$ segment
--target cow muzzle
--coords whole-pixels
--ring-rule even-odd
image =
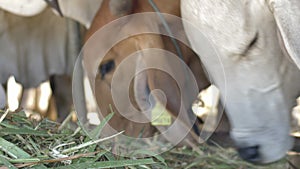
[[[246,147],[242,148],[238,148],[238,152],[240,157],[243,159],[252,163],[258,163],[260,161],[259,146],[257,145],[255,146]]]
[[[287,132],[287,134],[279,129],[273,131],[269,130],[263,131],[255,133],[251,132],[238,133],[234,131],[231,131],[231,136],[235,143],[239,156],[243,159],[251,163],[258,164],[265,164],[274,162],[279,160],[285,156],[288,151],[293,147],[294,140]]]

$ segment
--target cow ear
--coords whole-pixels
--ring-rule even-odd
[[[285,48],[287,52],[300,70],[300,1],[298,0],[268,0],[268,3],[269,7],[273,13],[277,26],[283,42]]]

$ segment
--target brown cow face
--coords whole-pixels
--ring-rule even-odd
[[[118,131],[125,130],[125,134],[136,137],[143,131],[143,136],[151,136],[155,130],[149,123],[151,115],[140,112],[145,111],[155,105],[155,101],[164,103],[166,100],[166,107],[172,117],[172,120],[175,120],[180,110],[181,102],[184,102],[184,108],[185,113],[179,117],[181,122],[177,127],[178,131],[189,132],[188,129],[192,126],[191,122],[194,117],[190,110],[191,103],[196,98],[197,92],[192,93],[189,91],[189,84],[186,80],[185,74],[182,65],[170,65],[170,61],[163,58],[156,57],[156,62],[169,67],[171,71],[177,72],[178,78],[175,79],[165,72],[154,69],[150,69],[139,73],[138,76],[133,76],[138,68],[142,64],[146,64],[153,61],[147,60],[149,57],[138,56],[139,59],[131,61],[123,66],[119,66],[135,52],[144,48],[155,48],[167,50],[171,52],[176,53],[174,48],[171,42],[168,38],[157,35],[146,34],[144,35],[134,36],[122,41],[112,48],[102,61],[100,65],[95,83],[96,95],[97,102],[100,108],[102,116],[105,116],[110,113],[110,104],[117,113],[110,122],[111,127]],[[184,60],[190,67],[197,78],[196,80],[201,88],[207,87],[209,85],[208,81],[204,75],[199,59],[193,52],[181,45],[180,46],[184,56]],[[151,101],[149,100],[151,90],[162,91]],[[117,100],[122,100],[117,102],[112,95],[112,90],[117,92]],[[169,127],[160,127],[156,126],[160,131],[164,131]],[[191,94],[183,100],[182,93]],[[130,108],[134,108],[140,113],[134,113]],[[113,83],[116,74],[118,80],[117,83]],[[184,91],[180,91],[180,86],[184,86]],[[196,138],[194,133],[190,137]],[[144,122],[139,124],[137,121]]]
[[[188,133],[193,121],[195,118],[190,111],[190,106],[192,102],[196,97],[198,90],[194,92],[189,90],[190,86],[197,86],[195,82],[187,81],[184,65],[184,63],[175,65],[165,58],[154,55],[152,60],[151,57],[145,57],[143,53],[138,53],[136,59],[130,60],[129,64],[123,64],[128,60],[130,55],[138,51],[153,48],[166,50],[166,49],[176,54],[174,47],[170,40],[159,35],[146,34],[131,36],[115,45],[106,55],[98,67],[98,73],[96,77],[95,84],[96,99],[101,111],[101,115],[105,116],[111,111],[109,105],[111,104],[116,114],[110,122],[111,127],[118,131],[125,130],[125,134],[132,136],[137,136],[143,131],[142,136],[152,135],[154,130],[150,123],[150,117],[145,110],[150,109],[158,102],[163,104],[170,113],[174,122],[180,110],[184,111],[183,115],[167,137],[171,141],[179,135],[174,134]],[[147,32],[160,29],[160,25],[148,18],[145,18],[146,22],[142,24],[137,20],[133,19],[121,24],[120,32],[130,35],[133,30],[137,32]],[[209,84],[202,70],[198,57],[188,49],[181,46],[184,56],[184,61],[194,68],[192,72],[196,74],[198,79],[196,80],[201,87],[205,87]],[[107,10],[109,1],[105,1],[95,18],[95,21],[87,34],[86,39],[94,32],[106,24],[118,17],[112,15],[111,11]],[[153,61],[160,65],[167,67],[170,72],[166,72],[153,69],[148,69],[141,72],[137,76],[133,76],[138,68],[144,66]],[[133,5],[133,13],[149,11],[153,11],[152,7],[145,1],[136,1],[139,2]],[[170,8],[159,1],[156,3],[160,10],[172,14],[179,15],[179,6]],[[153,90],[161,92],[153,97],[148,97]],[[164,131],[169,126],[163,127],[156,126],[157,129]],[[177,80],[167,73],[172,72],[176,74]],[[193,132],[191,137],[196,137]],[[99,42],[105,45],[105,41]],[[185,93],[185,97],[181,96]],[[87,66],[88,68],[94,66]],[[179,88],[183,86],[183,89]],[[163,9],[165,7],[169,8]]]
[[[138,50],[135,44],[139,44],[139,39],[145,38],[145,42],[150,42],[151,40],[147,40],[147,37],[152,37],[152,41],[156,41],[155,38],[159,39],[159,36],[156,37],[151,35],[144,35],[140,36],[132,37],[122,41],[111,49],[107,55],[104,58],[99,67],[99,68],[95,83],[96,99],[101,111],[101,115],[105,116],[111,112],[109,105],[112,105],[113,109],[117,112],[110,122],[111,127],[118,131],[125,130],[125,134],[128,135],[137,137],[142,131],[146,131],[141,135],[145,136],[149,136],[153,134],[154,128],[148,123],[144,123],[133,122],[132,119],[133,117],[135,121],[140,121],[144,122],[149,121],[146,116],[141,113],[137,114],[130,111],[132,107],[136,108],[138,112],[139,108],[135,101],[133,89],[134,87],[133,81],[131,81],[131,85],[128,85],[128,80],[130,80],[133,73],[135,72],[136,62],[129,65],[120,67],[121,62],[123,61],[134,52]],[[121,78],[116,84],[112,84],[113,74],[114,76],[115,71],[119,72]],[[113,99],[112,90],[116,91],[119,102],[117,103]],[[115,105],[116,104],[123,108],[122,110],[118,110]],[[155,42],[152,43],[159,44]]]

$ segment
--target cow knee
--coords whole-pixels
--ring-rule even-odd
[[[50,79],[50,84],[55,100],[58,117],[57,121],[61,122],[67,117],[71,110],[73,102],[72,101],[72,82],[71,77],[70,77],[66,75],[55,75],[57,76],[52,76]]]

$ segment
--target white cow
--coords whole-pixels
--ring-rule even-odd
[[[25,89],[28,88],[36,87],[41,83],[49,79],[50,75],[58,75],[67,74],[71,75],[74,63],[69,60],[75,60],[76,56],[71,56],[66,48],[71,45],[69,45],[68,23],[66,19],[54,14],[50,8],[47,8],[38,14],[30,17],[19,16],[3,10],[0,10],[0,51],[1,49],[0,58],[0,84],[4,84],[10,76],[14,76],[17,82],[21,83]],[[1,98],[5,98],[5,95],[2,95]]]
[[[51,10],[45,6],[45,2],[41,0],[14,1],[8,0],[0,0],[0,8],[4,9],[0,11],[0,47],[1,51],[0,58],[0,83],[4,83],[10,75],[16,76],[16,80],[22,83],[25,87],[31,87],[36,86],[47,79],[52,74],[64,74],[68,65],[66,55],[67,28],[67,24],[65,19],[53,14]],[[59,1],[59,2],[63,15],[79,21],[88,28],[94,16],[102,2],[102,0],[90,0],[86,1],[72,0],[72,4],[67,0]],[[30,17],[23,17],[25,16],[32,16]]]
[[[15,76],[16,80],[22,84],[26,88],[36,87],[42,82],[47,80],[50,75],[56,75],[67,74],[71,75],[73,68],[74,60],[77,56],[77,53],[71,53],[68,51],[73,44],[74,47],[73,37],[79,35],[72,35],[69,33],[70,29],[70,25],[65,18],[55,15],[50,8],[47,8],[47,3],[43,0],[26,0],[22,1],[12,0],[0,0],[0,52],[0,84],[5,83],[10,76]],[[102,0],[90,0],[86,1],[76,0],[64,0],[59,2],[63,15],[80,22],[87,28],[89,27],[94,16],[102,2]],[[6,101],[2,86],[0,87],[0,109],[4,106]]]
[[[194,50],[198,53],[214,82],[221,89],[222,101],[225,106],[232,126],[231,135],[235,142],[241,157],[251,162],[258,163],[267,163],[275,161],[283,157],[287,151],[292,147],[293,140],[290,136],[289,114],[292,108],[295,103],[295,99],[300,90],[300,73],[295,64],[283,54],[288,54],[300,68],[300,0],[184,0],[181,3],[182,16],[196,27],[197,30],[187,23],[185,23],[185,29]],[[206,53],[202,48],[200,31],[211,40],[216,50],[220,53],[220,58],[215,58],[211,53]],[[223,71],[225,72],[225,80],[224,78]]]
[[[0,83],[3,84],[11,75],[15,76],[16,81],[20,82],[26,88],[39,86],[37,85],[48,79],[51,74],[64,74],[67,66],[66,50],[67,36],[66,20],[55,15],[52,12],[49,8],[38,15],[31,17],[26,17],[18,16],[2,10],[0,12],[0,31],[1,35],[0,40]]]

